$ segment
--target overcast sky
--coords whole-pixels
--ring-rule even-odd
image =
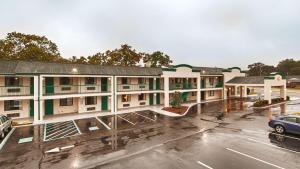
[[[208,66],[227,67],[238,66],[245,69],[249,63],[262,62],[266,64],[277,64],[279,60],[286,58],[292,58],[300,60],[300,0],[294,0],[81,0],[25,0],[0,0],[0,38],[4,38],[6,33],[14,31],[33,34],[44,35],[57,44],[63,57],[89,55],[109,49],[114,49],[125,43],[129,44],[139,51],[150,52],[159,50],[171,56],[175,64],[185,63],[197,66]]]

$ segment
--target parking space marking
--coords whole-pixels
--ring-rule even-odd
[[[72,120],[76,128],[80,135],[81,134],[82,134],[80,130],[74,120]]]
[[[197,161],[197,163],[209,169],[213,169],[213,168],[199,161]]]
[[[150,121],[155,121],[155,120],[148,117],[135,112],[134,113],[136,114],[147,119],[152,120]]]
[[[272,147],[273,147],[284,150],[299,154],[300,152],[295,151],[288,149],[276,146],[276,145],[265,143],[261,141],[256,140],[251,138],[247,138],[248,140],[262,144]]]
[[[70,120],[72,121],[59,122],[55,123],[46,123],[44,129],[44,141],[48,141],[55,140],[59,139],[73,136],[82,134],[81,133],[81,132],[76,124],[74,120]]]
[[[124,120],[133,125],[134,125],[136,124],[118,115],[116,116],[119,117]]]
[[[95,117],[96,119],[97,120],[105,127],[109,130],[111,130],[111,128],[100,119],[97,117]]]
[[[13,127],[11,130],[2,141],[0,145],[0,151],[2,149],[8,140],[9,138],[15,130],[17,128]]]
[[[269,162],[267,162],[263,160],[257,158],[241,152],[234,150],[230,148],[224,148],[227,150],[240,155],[253,159],[261,162],[265,164],[267,164],[276,168],[282,169],[286,169],[284,168],[279,166],[271,163]]]

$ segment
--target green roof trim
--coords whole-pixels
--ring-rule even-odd
[[[268,79],[272,80],[275,79],[276,74],[277,75],[279,75],[283,78],[281,79],[286,79],[286,77],[283,73],[275,72],[274,73],[270,73],[269,75],[264,77],[264,79]]]
[[[176,69],[174,68],[162,68],[163,71],[169,71],[176,72]]]
[[[174,68],[183,67],[187,67],[193,69],[193,66],[186,64],[181,64],[173,66]]]

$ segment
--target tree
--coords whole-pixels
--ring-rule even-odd
[[[112,51],[109,50],[105,52],[105,56],[107,60],[107,65],[114,65],[129,66],[133,66],[137,65],[140,61],[142,59],[143,55],[142,53],[138,53],[130,46],[126,44],[125,45],[121,45],[121,47],[120,49],[116,49]]]
[[[96,64],[103,65],[107,65],[108,63],[107,56],[103,53],[99,52],[94,55],[90,56],[89,55],[87,59],[89,64]]]
[[[270,74],[271,73],[276,71],[276,68],[274,66],[266,65],[262,63],[258,62],[259,63],[256,63],[248,65],[248,74],[251,76],[265,76]]]
[[[159,51],[157,51],[150,54],[144,54],[143,61],[145,64],[149,64],[150,67],[157,67],[168,66],[173,62],[171,61],[169,56]]]
[[[78,58],[76,56],[72,56],[72,58],[68,60],[72,63],[82,64],[86,64],[87,63],[87,59],[83,56],[82,56]]]
[[[299,69],[296,68],[299,67],[300,67],[300,61],[296,61],[292,59],[286,59],[281,61],[280,61],[278,65],[277,66],[278,70],[281,72],[285,73],[287,75],[298,75],[300,74]]]
[[[10,32],[12,33],[8,33],[5,39],[0,39],[0,59],[11,60],[24,60],[47,61],[66,61],[61,57],[56,44],[47,39],[45,36],[40,36],[20,33],[14,32]]]
[[[182,100],[181,95],[181,93],[176,91],[175,93],[174,91],[173,97],[171,102],[171,106],[174,108],[180,109],[181,107]]]

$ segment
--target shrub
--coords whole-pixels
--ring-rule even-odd
[[[171,106],[174,108],[179,108],[177,109],[181,108],[181,104],[182,100],[181,97],[181,93],[179,92],[175,92],[173,96],[172,103],[171,101]]]
[[[261,107],[267,105],[268,105],[268,101],[266,100],[260,100],[256,101],[253,105],[255,107]]]

